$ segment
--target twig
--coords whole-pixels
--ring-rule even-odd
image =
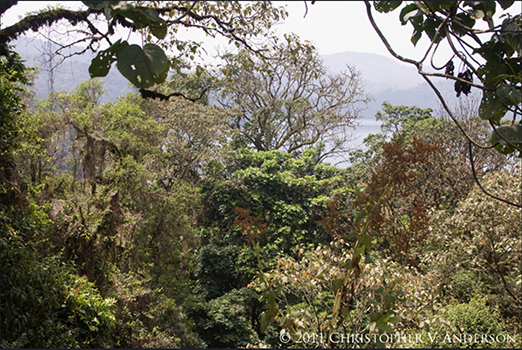
[[[472,144],[470,140],[468,140],[468,144],[470,159],[471,166],[474,180],[482,191],[487,195],[493,198],[513,206],[517,207],[522,208],[521,204],[514,203],[490,193],[484,188],[478,179],[475,168],[472,151]]]

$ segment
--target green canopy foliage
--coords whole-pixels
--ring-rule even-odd
[[[218,78],[201,66],[190,72],[182,71],[183,55],[165,59],[163,52],[175,46],[179,53],[196,54],[197,44],[176,39],[176,29],[187,25],[225,36],[249,49],[250,38],[263,35],[284,12],[269,3],[209,2],[87,2],[88,11],[49,9],[1,30],[3,44],[22,32],[66,18],[73,26],[105,15],[109,30],[102,34],[92,22],[86,40],[108,40],[110,46],[96,56],[89,71],[95,76],[107,74],[113,64],[140,89],[109,103],[101,103],[104,87],[98,80],[87,80],[71,92],[55,92],[44,100],[32,101],[27,88],[31,72],[14,52],[7,49],[0,58],[1,86],[0,191],[1,347],[201,348],[206,347],[346,347],[358,345],[339,335],[373,336],[366,347],[521,347],[522,289],[520,228],[521,168],[516,158],[519,110],[517,64],[513,59],[517,47],[512,38],[519,16],[507,17],[477,53],[489,62],[471,73],[481,77],[486,100],[477,105],[467,98],[454,111],[439,113],[413,106],[393,106],[385,102],[376,117],[382,123],[381,132],[365,138],[365,148],[351,152],[351,164],[344,169],[324,163],[326,146],[342,150],[344,138],[321,138],[351,125],[358,110],[345,114],[363,94],[355,70],[328,78],[314,48],[292,36],[271,42],[277,50],[266,51],[266,58],[243,50],[226,56],[227,64]],[[484,18],[489,23],[496,7],[509,8],[512,2],[422,2],[408,3],[381,1],[374,4],[381,13],[401,8],[401,21],[414,24],[414,37],[427,34],[433,42],[475,35],[473,20]],[[141,31],[145,39],[141,47],[113,39],[111,30],[119,26]],[[490,338],[455,342],[454,334],[494,334],[494,342]],[[279,74],[287,76],[277,83],[291,94],[278,95],[266,85]],[[477,85],[448,73],[442,77],[455,78],[462,94]],[[468,139],[491,144],[472,153]],[[514,113],[513,123],[502,124],[502,118],[508,109]],[[488,69],[507,70],[514,69],[496,78]],[[228,104],[212,104],[219,93]],[[301,80],[300,89],[288,82],[296,77]],[[484,118],[485,108],[496,116]],[[499,131],[491,137],[491,124]]]

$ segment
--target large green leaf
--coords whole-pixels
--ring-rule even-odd
[[[420,16],[423,14],[415,4],[411,4],[406,6],[402,9],[400,14],[400,18],[402,25],[406,25],[407,21],[414,17]]]
[[[522,103],[522,93],[519,88],[515,87],[504,84],[497,89],[497,93],[502,103],[508,106],[514,106],[518,105]]]
[[[122,50],[118,56],[117,66],[119,71],[133,84],[140,88],[146,88],[158,83],[164,82],[169,68],[169,61],[163,50],[158,45],[148,43],[142,48],[137,45],[131,45]]]
[[[490,120],[494,123],[498,125],[500,121],[507,111],[507,109],[504,105],[501,100],[498,96],[496,91],[489,91],[485,92],[480,105],[479,110],[479,117],[485,120]]]
[[[511,144],[519,148],[522,148],[522,125],[512,125],[514,126],[507,125],[496,128],[496,133],[494,130],[491,135],[491,144],[498,144],[495,148],[501,153],[506,154],[510,154],[516,150]]]
[[[127,40],[122,42],[120,39],[110,47],[104,51],[100,51],[97,55],[91,62],[89,69],[89,73],[91,78],[98,77],[102,77],[106,76],[109,72],[113,63],[117,60],[118,55],[124,48],[128,46]]]
[[[402,1],[374,1],[374,6],[376,10],[377,11],[381,13],[386,13],[390,12],[394,10],[401,5]]]
[[[512,6],[514,2],[515,1],[506,1],[498,0],[497,3],[499,3],[503,10],[504,8],[504,10]]]

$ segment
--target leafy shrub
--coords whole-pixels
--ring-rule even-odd
[[[253,318],[258,296],[256,293],[246,288],[235,289],[202,305],[199,311],[200,317],[197,323],[200,336],[211,347],[223,348],[224,347],[243,347],[249,344],[255,344],[259,342],[259,338],[253,327],[254,322]]]
[[[447,323],[442,322],[432,325],[429,330],[431,336],[423,336],[422,338],[428,347],[445,348],[490,348],[507,347],[515,345],[509,342],[514,336],[505,332],[503,323],[497,310],[491,310],[486,304],[486,298],[472,297],[468,303],[457,303],[451,304],[442,312],[442,316]]]
[[[111,343],[111,332],[116,320],[110,309],[114,300],[102,298],[93,283],[70,272],[66,265],[61,264],[59,255],[42,256],[38,253],[35,245],[24,243],[20,234],[9,225],[2,225],[5,230],[1,238],[1,262],[2,270],[1,279],[2,293],[0,302],[2,339],[0,347],[38,347],[42,348],[57,347],[108,347]]]

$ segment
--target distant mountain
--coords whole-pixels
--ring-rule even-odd
[[[369,133],[377,133],[380,129],[380,123],[375,120],[375,113],[381,109],[382,103],[386,101],[394,105],[417,106],[421,108],[427,108],[438,109],[438,99],[432,90],[417,72],[415,67],[377,54],[354,52],[344,52],[322,56],[324,63],[331,73],[337,73],[346,69],[346,65],[351,65],[361,72],[364,85],[367,92],[373,99],[361,116],[360,125],[356,130],[357,140],[353,141],[353,146],[358,147]],[[33,88],[38,98],[45,98],[50,90],[51,85],[50,80],[51,75],[47,67],[46,58],[50,52],[56,51],[57,47],[41,40],[22,36],[13,43],[16,47],[16,51],[27,61],[30,66],[40,66],[40,72]],[[71,91],[75,86],[89,78],[88,69],[93,54],[87,54],[70,57],[52,71],[54,91],[62,90]],[[102,79],[108,92],[103,101],[112,100],[132,90],[127,80],[113,67],[107,77]],[[452,82],[438,79],[437,85],[451,106],[457,103]],[[71,52],[62,52],[64,56]]]
[[[339,72],[346,69],[346,65],[354,66],[357,70],[361,71],[368,91],[377,92],[385,90],[401,90],[414,87],[422,83],[423,79],[417,74],[415,68],[397,61],[380,55],[367,53],[355,52],[343,52],[334,54],[322,56],[324,64],[333,72]]]
[[[90,78],[88,70],[93,56],[90,52],[82,55],[76,55],[66,59],[61,63],[63,56],[71,54],[73,50],[64,50],[59,56],[55,56],[52,62],[49,62],[50,53],[54,53],[59,47],[49,42],[30,37],[22,36],[12,43],[15,47],[15,51],[26,61],[28,66],[34,67],[38,67],[39,73],[34,83],[33,89],[37,98],[46,98],[51,89],[55,91],[65,90],[66,91],[72,91],[78,84],[87,80]],[[100,79],[104,81],[104,87],[107,91],[107,95],[103,97],[103,102],[106,102],[131,91],[131,87],[126,80],[115,67],[109,73],[106,77]]]
[[[351,65],[355,66],[357,70],[361,72],[363,82],[367,91],[375,100],[364,115],[364,119],[373,119],[375,114],[381,107],[383,100],[395,105],[415,105],[422,108],[430,108],[435,109],[438,105],[438,100],[435,94],[432,90],[418,73],[415,67],[381,55],[355,52],[344,52],[335,54],[322,56],[325,64],[329,68],[331,72],[339,72],[345,69],[346,65]],[[458,101],[454,97],[452,82],[438,79],[437,86],[449,96],[449,103],[452,104]]]
[[[382,103],[386,101],[393,105],[417,106],[423,108],[439,109],[439,101],[435,93],[431,88],[417,72],[416,68],[396,60],[375,54],[354,52],[343,52],[335,54],[322,56],[325,66],[329,67],[330,72],[335,73],[346,69],[346,65],[353,65],[362,75],[362,80],[366,90],[373,99],[361,116],[360,125],[356,130],[358,138],[353,144],[359,146],[364,138],[370,133],[380,132],[380,123],[375,120],[375,114],[381,109]],[[437,78],[433,81],[447,101],[448,105],[453,106],[458,103],[454,90],[452,81]]]

